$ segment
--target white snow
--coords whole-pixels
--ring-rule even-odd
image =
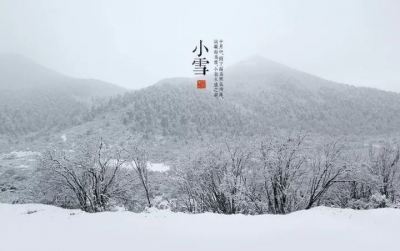
[[[152,171],[159,172],[164,172],[169,170],[170,168],[169,166],[164,164],[165,163],[154,163],[148,162],[147,165],[148,169]],[[123,166],[123,167],[128,168],[132,168],[132,167],[129,163],[125,163]],[[115,159],[114,161],[116,161]]]
[[[346,210],[321,207],[306,211],[302,211],[286,215],[263,215],[259,216],[204,214],[193,215],[180,213],[175,213],[165,210],[151,210],[147,213],[111,212],[92,214],[85,213],[78,210],[67,210],[49,206],[32,204],[18,205],[0,204],[0,250],[11,251],[92,251],[112,250],[123,251],[140,250],[151,251],[155,250],[172,251],[212,251],[216,250],[243,251],[251,250],[302,251],[361,251],[400,250],[400,239],[397,235],[400,231],[400,209],[382,209],[363,211]]]
[[[67,141],[67,137],[66,134],[62,134],[64,135],[61,135],[61,137],[64,142]]]
[[[29,168],[29,166],[27,165],[22,164],[17,167],[19,168]]]
[[[149,161],[148,166],[149,170],[159,172],[164,172],[169,170],[171,168],[163,163],[150,163]]]
[[[4,154],[6,155],[3,157],[8,157],[13,156],[17,158],[21,158],[29,156],[33,156],[40,155],[40,153],[39,152],[27,151],[13,151],[8,154]]]

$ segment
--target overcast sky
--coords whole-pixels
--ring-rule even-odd
[[[244,0],[204,0],[200,1],[172,0],[112,0],[108,1],[94,0],[0,0],[0,51],[20,53],[52,69],[73,77],[96,78],[134,89],[147,86],[167,77],[193,77],[192,51],[201,39],[211,48],[214,38],[224,39],[226,66],[256,54],[306,72],[337,82],[400,91],[400,0]]]

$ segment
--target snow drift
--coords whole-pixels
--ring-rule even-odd
[[[264,215],[256,216],[234,215],[221,215],[209,213],[193,215],[162,210],[152,210],[146,213],[118,212],[108,212],[92,214],[86,213],[79,210],[67,210],[51,206],[32,204],[18,205],[0,204],[0,251],[60,251],[143,250],[200,251],[227,250],[231,251],[242,250],[264,250],[285,251],[290,250],[305,251],[337,251],[400,250],[400,239],[397,235],[400,231],[400,209],[380,209],[364,211],[357,211],[349,209],[336,209],[320,207],[305,211],[296,212],[288,215]]]

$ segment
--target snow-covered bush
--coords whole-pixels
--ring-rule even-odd
[[[95,137],[86,137],[75,143],[73,151],[69,150],[57,148],[46,150],[40,157],[40,165],[39,169],[47,180],[43,185],[42,189],[51,198],[57,200],[49,203],[59,204],[67,203],[66,208],[76,202],[82,210],[89,212],[96,212],[108,210],[113,206],[111,202],[119,201],[122,202],[128,199],[131,191],[130,180],[131,171],[123,168],[125,161],[121,155],[121,149],[114,145],[108,145],[102,138]],[[69,200],[72,196],[73,200]]]
[[[386,196],[378,193],[376,193],[371,196],[371,201],[373,208],[383,208],[387,207],[390,203]]]
[[[371,203],[368,201],[363,200],[365,199],[351,199],[348,203],[348,207],[352,209],[360,210],[367,209],[371,209],[372,207]]]
[[[377,151],[370,145],[368,168],[369,173],[372,177],[370,181],[375,186],[374,189],[379,193],[385,196],[391,203],[395,203],[396,199],[400,196],[400,148],[394,146],[388,142],[385,142]]]
[[[254,152],[250,148],[225,145],[220,145],[210,149],[206,150],[202,152],[195,158],[177,164],[173,172],[173,178],[177,187],[178,193],[178,210],[193,212],[212,212],[228,214],[242,213],[248,211],[248,203],[246,202],[245,187],[246,178],[250,173],[250,168],[252,164],[251,156]]]
[[[383,208],[391,206],[391,204],[384,194],[382,195],[378,193],[374,193],[370,198],[366,199],[351,199],[348,204],[348,207],[354,209],[360,210],[369,209]]]
[[[192,212],[214,212],[226,214],[244,213],[249,214],[261,214],[265,213],[284,214],[298,210],[310,208],[326,199],[327,192],[338,182],[344,179],[351,166],[342,155],[342,144],[338,141],[333,140],[314,149],[310,149],[304,142],[305,134],[299,133],[268,138],[260,142],[235,143],[220,145],[204,151],[188,160],[176,164],[172,173],[177,189],[177,210]]]

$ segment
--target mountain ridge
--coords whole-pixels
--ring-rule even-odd
[[[241,62],[226,69],[224,99],[213,98],[211,79],[206,90],[196,89],[196,78],[170,78],[161,80],[154,85],[105,100],[90,109],[80,103],[75,103],[75,108],[71,109],[67,104],[68,100],[63,100],[61,107],[53,100],[52,110],[43,114],[39,112],[32,123],[24,117],[41,108],[29,109],[29,113],[23,112],[9,112],[2,118],[0,109],[0,121],[3,121],[3,128],[0,127],[0,134],[12,131],[22,132],[19,135],[45,128],[54,128],[59,131],[68,129],[71,134],[74,130],[87,133],[94,128],[102,128],[102,132],[111,134],[138,133],[157,138],[162,137],[173,139],[206,138],[210,139],[222,136],[252,136],[276,130],[288,130],[300,127],[305,128],[312,132],[323,134],[346,134],[367,135],[383,133],[397,133],[400,120],[400,94],[373,89],[337,83],[314,76],[259,57],[252,57],[249,62]],[[17,128],[26,123],[40,126]],[[66,111],[68,119],[55,115]],[[40,123],[45,117],[49,122]],[[14,125],[17,129],[10,130]],[[58,120],[63,121],[60,126]],[[44,101],[38,97],[39,101]]]
[[[20,54],[12,54],[0,54],[0,90],[19,90],[29,88],[50,88],[55,87],[65,91],[66,87],[75,88],[86,88],[90,87],[92,93],[88,93],[87,96],[111,96],[116,94],[120,94],[128,90],[122,87],[104,81],[93,79],[83,79],[70,77],[41,65],[34,61]],[[104,89],[104,91],[97,91],[100,89]],[[93,85],[96,85],[94,89]]]

